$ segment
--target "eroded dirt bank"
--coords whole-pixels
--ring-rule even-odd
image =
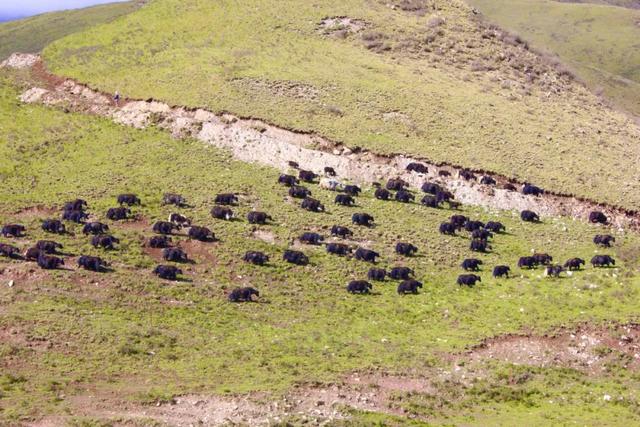
[[[73,81],[48,74],[39,58],[22,55],[15,55],[2,65],[7,67],[32,69],[42,83],[41,87],[33,87],[25,91],[20,98],[24,103],[36,103],[107,117],[120,124],[140,128],[157,126],[170,132],[176,138],[192,137],[209,144],[229,150],[238,160],[271,166],[283,171],[289,170],[289,161],[294,161],[304,168],[321,174],[325,166],[333,167],[341,180],[364,184],[400,177],[410,183],[412,187],[418,188],[427,180],[440,183],[452,192],[458,201],[467,204],[505,210],[532,210],[543,216],[567,216],[586,220],[593,209],[603,211],[615,227],[640,229],[640,214],[567,195],[548,193],[540,197],[526,196],[518,192],[501,188],[508,182],[516,183],[503,176],[485,172],[497,181],[497,186],[479,184],[481,175],[477,173],[477,180],[467,181],[457,177],[461,168],[455,166],[435,164],[426,160],[401,156],[383,156],[361,150],[353,150],[343,145],[312,134],[303,134],[280,128],[256,119],[245,119],[229,114],[216,114],[203,109],[189,109],[151,100],[125,100],[117,107],[110,96]],[[410,162],[420,162],[427,166],[429,173],[423,174],[405,171]],[[440,176],[441,171],[448,171],[451,176]]]

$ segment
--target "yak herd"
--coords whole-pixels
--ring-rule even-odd
[[[283,174],[279,176],[278,183],[288,188],[288,196],[302,200],[299,207],[312,212],[322,212],[326,209],[320,201],[311,197],[312,191],[300,184],[319,182],[321,188],[336,192],[334,203],[344,206],[354,206],[362,189],[356,185],[345,185],[336,179],[335,170],[326,166],[323,177],[301,168],[294,162],[290,162],[291,167],[298,170],[298,175]],[[209,228],[191,224],[191,220],[179,213],[172,213],[167,220],[154,223],[151,230],[155,233],[146,243],[149,247],[162,249],[162,256],[165,261],[176,263],[190,262],[189,256],[182,248],[174,246],[171,235],[184,228],[188,228],[188,238],[209,243],[217,239]],[[109,224],[88,221],[87,202],[81,199],[65,203],[60,219],[45,219],[40,227],[46,232],[61,235],[67,233],[64,221],[82,224],[82,233],[90,238],[91,246],[105,250],[114,250],[121,241],[110,234]],[[452,236],[464,232],[469,234],[469,249],[474,252],[486,252],[491,250],[491,242],[495,235],[506,232],[505,226],[497,221],[481,222],[456,213],[438,227],[439,233]],[[356,294],[369,294],[374,286],[368,281],[384,281],[387,277],[400,282],[397,288],[399,294],[416,294],[423,284],[414,279],[415,272],[407,267],[394,267],[388,270],[373,266],[368,272],[366,280],[353,280],[348,283],[346,291]],[[22,255],[18,247],[0,242],[0,256],[36,262],[43,269],[57,269],[65,266],[61,244],[52,240],[40,240]],[[298,237],[301,243],[314,246],[325,245],[327,253],[339,256],[351,256],[360,261],[376,263],[380,253],[361,247],[353,249],[349,244],[337,242],[324,242],[325,237],[315,232],[305,232]],[[586,264],[584,259],[571,258],[562,265],[553,264],[553,257],[543,252],[519,258],[518,265],[519,269],[533,269],[544,265],[546,276],[557,277],[564,271],[578,270]],[[401,203],[412,203],[416,198],[408,189],[408,183],[400,178],[389,179],[384,186],[374,182],[374,198],[383,201],[394,200]],[[459,206],[452,193],[438,183],[426,182],[420,187],[424,195],[420,202],[424,206],[438,208],[445,202],[452,208]],[[215,196],[215,205],[209,212],[214,219],[229,221],[235,218],[233,207],[239,204],[238,195],[224,192]],[[120,194],[117,198],[118,206],[107,210],[106,217],[114,222],[132,219],[131,207],[142,204],[140,198],[133,194]],[[461,267],[465,272],[457,277],[457,285],[472,287],[482,280],[478,273],[483,262],[475,257],[462,260]],[[107,272],[111,266],[98,256],[82,255],[77,260],[78,267],[95,272]],[[183,271],[173,264],[160,264],[152,272],[163,280],[178,280]],[[251,301],[253,296],[259,296],[259,292],[251,287],[233,288],[228,297],[231,302]],[[301,251],[289,249],[283,252],[283,260],[294,265],[307,265],[310,259]],[[247,251],[242,260],[259,267],[269,263],[269,256],[259,251]],[[375,224],[374,216],[364,212],[355,212],[351,217],[353,225],[372,228]],[[5,224],[0,231],[4,237],[19,238],[25,236],[26,228],[19,224]],[[266,212],[250,211],[246,218],[248,223],[264,225],[275,220]],[[395,253],[409,258],[420,250],[408,242],[398,242],[395,246]],[[170,193],[164,195],[162,204],[180,207],[188,206],[181,195]],[[610,255],[596,255],[591,260],[592,267],[607,267],[616,264]],[[343,239],[353,236],[353,231],[343,225],[333,225],[330,231],[331,235]],[[512,269],[506,265],[495,265],[491,271],[494,278],[508,278]],[[610,247],[615,240],[614,236],[598,234],[592,239],[597,246]],[[595,210],[589,214],[589,222],[605,224],[609,221],[604,213]],[[539,196],[545,191],[527,183],[521,188],[524,195]],[[519,215],[524,222],[539,222],[540,218],[534,211],[525,210]],[[427,167],[419,163],[410,163],[406,170],[422,174],[427,173]],[[459,177],[466,180],[476,180],[474,173],[467,170],[460,170]],[[478,181],[484,185],[497,185],[495,179],[485,175]],[[507,183],[502,187],[508,190],[518,191],[513,184]],[[449,172],[441,170],[439,176],[449,176]]]

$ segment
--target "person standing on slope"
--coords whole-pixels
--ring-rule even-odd
[[[119,107],[120,96],[119,91],[116,91],[113,97],[114,101],[116,107]]]

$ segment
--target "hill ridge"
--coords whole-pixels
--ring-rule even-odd
[[[259,163],[275,167],[283,172],[287,170],[289,161],[299,161],[320,174],[324,166],[331,166],[342,176],[360,183],[369,183],[399,177],[405,180],[414,188],[419,188],[427,179],[441,184],[454,194],[457,200],[465,204],[508,210],[533,210],[543,216],[565,216],[587,220],[591,211],[600,210],[608,216],[611,223],[620,228],[640,229],[640,213],[620,207],[580,197],[548,191],[537,197],[527,196],[515,191],[465,180],[459,177],[460,171],[469,169],[445,163],[435,163],[427,159],[402,155],[383,155],[355,147],[349,147],[314,133],[306,133],[279,127],[259,119],[240,117],[229,113],[217,114],[205,109],[174,106],[151,99],[143,100],[124,99],[121,105],[115,107],[111,96],[93,89],[84,84],[48,73],[39,55],[27,61],[23,55],[15,54],[21,60],[18,67],[31,69],[46,88],[33,86],[20,96],[22,102],[44,104],[107,117],[120,124],[141,128],[155,125],[170,132],[176,138],[192,137],[200,141],[230,150],[237,159],[251,163]],[[499,185],[523,183],[490,171],[474,170],[472,171],[494,178]],[[406,166],[413,162],[421,162],[429,169],[426,175],[406,171]],[[440,171],[450,172],[451,177],[441,176]]]

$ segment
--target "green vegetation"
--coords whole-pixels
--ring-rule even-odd
[[[14,52],[35,53],[39,52],[48,44],[70,34],[94,27],[99,24],[110,22],[121,16],[132,12],[139,7],[139,2],[135,1],[107,4],[82,9],[48,13],[0,24],[0,60],[4,59]]]
[[[501,26],[517,33],[537,47],[554,52],[567,64],[595,91],[601,92],[619,106],[635,114],[640,116],[640,43],[640,10],[634,10],[608,5],[604,2],[567,3],[550,0],[531,1],[527,0],[469,0],[469,3],[475,6],[490,20]]]
[[[158,0],[115,22],[61,39],[45,48],[44,55],[49,69],[112,93],[117,90],[129,97],[144,99],[152,97],[176,105],[196,106],[259,118],[289,128],[316,132],[352,147],[364,147],[380,153],[400,153],[497,172],[541,185],[555,191],[580,195],[634,209],[640,204],[640,176],[635,164],[640,152],[638,128],[625,116],[605,108],[583,87],[572,82],[568,73],[528,51],[516,38],[478,23],[469,6],[459,0],[343,1],[249,0],[239,7],[235,1]],[[352,24],[322,25],[324,17],[345,16],[360,20],[362,29]]]
[[[640,244],[638,235],[619,236],[617,247],[609,251],[620,261],[618,269],[587,270],[562,279],[544,279],[539,270],[521,272],[515,266],[517,258],[534,250],[550,252],[559,262],[574,255],[589,259],[595,251],[590,239],[599,228],[568,219],[551,219],[542,224],[522,224],[514,213],[465,208],[460,213],[484,220],[491,218],[504,222],[509,232],[494,238],[494,252],[484,255],[483,282],[471,290],[454,285],[462,258],[471,256],[466,237],[446,237],[437,233],[437,225],[455,212],[375,200],[368,188],[353,209],[332,204],[334,194],[310,184],[314,196],[326,203],[328,213],[314,214],[301,210],[276,183],[278,171],[232,161],[225,153],[195,141],[178,141],[157,130],[140,131],[115,125],[107,120],[18,103],[16,90],[5,77],[0,84],[0,223],[19,222],[28,226],[28,238],[2,239],[25,249],[36,240],[49,237],[38,228],[41,219],[56,215],[63,202],[80,196],[88,200],[91,213],[101,220],[119,192],[137,192],[144,205],[135,209],[140,221],[109,224],[122,242],[118,250],[107,253],[93,249],[76,225],[60,240],[69,254],[97,254],[112,262],[115,272],[102,274],[79,271],[42,271],[25,262],[1,260],[0,307],[0,419],[9,423],[29,417],[73,411],[72,396],[112,394],[140,402],[155,402],[182,393],[284,392],[297,382],[332,381],[351,371],[369,369],[425,371],[448,364],[442,352],[460,351],[488,336],[528,329],[540,333],[560,325],[636,319],[639,300],[636,251]],[[453,416],[465,423],[481,423],[487,401],[492,403],[490,415],[508,420],[529,416],[531,406],[538,408],[534,420],[553,412],[556,420],[592,420],[573,413],[588,413],[594,402],[588,391],[623,379],[637,389],[638,379],[623,377],[624,369],[594,380],[564,379],[562,391],[555,388],[554,371],[538,370],[535,385],[509,385],[499,374],[502,367],[487,367],[492,376],[446,406],[434,405],[417,396],[405,400],[411,411],[439,422]],[[375,296],[351,296],[344,291],[347,280],[365,277],[369,264],[327,254],[322,247],[304,247],[312,262],[304,268],[283,263],[281,254],[302,231],[317,230],[326,235],[331,224],[348,224],[353,211],[372,212],[378,226],[369,230],[354,226],[356,243],[371,247],[382,253],[381,266],[409,265],[426,285],[418,296],[399,297],[392,282],[374,284]],[[167,283],[149,273],[158,262],[158,253],[143,247],[153,221],[166,218],[173,209],[159,204],[166,191],[182,193],[192,206],[184,211],[196,224],[210,226],[221,241],[201,244],[177,237],[196,263],[183,266],[188,282]],[[214,194],[227,191],[242,193],[238,222],[221,222],[208,216]],[[260,303],[235,305],[225,301],[228,290],[241,284],[257,286],[261,293]],[[616,419],[638,420],[634,397],[628,395],[628,403],[603,412],[600,419],[614,423]],[[262,250],[273,257],[269,266],[255,267],[239,261],[245,250]],[[243,218],[251,208],[270,212],[275,224],[253,228]],[[393,253],[393,245],[400,240],[411,241],[421,249],[418,256],[405,260]],[[513,265],[516,278],[492,281],[489,268],[498,263]],[[398,423],[401,418],[355,413],[356,421]],[[567,415],[546,402],[560,393],[571,402]]]

